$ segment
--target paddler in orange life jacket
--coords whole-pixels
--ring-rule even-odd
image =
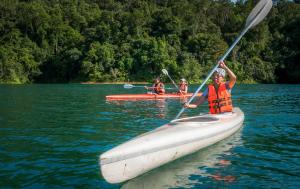
[[[219,68],[217,68],[212,77],[213,83],[213,84],[208,85],[208,87],[202,95],[196,102],[195,104],[185,104],[184,107],[187,108],[195,108],[199,105],[203,103],[207,98],[208,101],[210,114],[217,114],[227,112],[232,112],[233,107],[232,105],[231,94],[231,90],[235,84],[236,80],[236,77],[234,73],[227,67],[223,61],[219,62]],[[225,78],[225,73],[227,72],[228,73],[230,80],[226,82],[224,82]]]
[[[161,81],[159,77],[155,79],[154,82],[153,86],[151,87],[149,87],[145,86],[146,89],[149,90],[147,89],[152,89],[152,92],[156,94],[165,94],[165,90],[164,85]]]
[[[181,80],[180,78],[179,89],[178,94],[187,94],[188,90],[188,86],[187,82],[183,77]]]

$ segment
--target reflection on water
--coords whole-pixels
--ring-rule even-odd
[[[166,115],[168,115],[168,103],[166,99],[157,99],[155,100],[133,101],[119,100],[121,101],[115,100],[108,101],[105,103],[112,105],[114,105],[119,108],[124,108],[126,113],[139,113],[147,111],[147,112],[151,112],[151,114],[148,114],[147,117],[153,117],[153,116],[157,118],[166,118]],[[150,109],[154,110],[152,112],[147,110],[152,110]],[[131,108],[128,108],[126,107],[130,107]],[[134,105],[134,108],[131,107],[133,107]]]
[[[222,170],[223,168],[231,165],[231,161],[223,158],[232,154],[231,150],[237,146],[242,146],[241,131],[240,129],[239,131],[230,137],[214,145],[199,151],[189,156],[181,158],[177,160],[134,179],[129,181],[122,186],[122,189],[151,189],[176,188],[178,187],[183,188],[187,188],[192,187],[200,183],[203,177],[217,181],[230,182],[234,182],[237,176],[231,175],[223,175]],[[212,169],[214,170],[215,174],[212,174]]]

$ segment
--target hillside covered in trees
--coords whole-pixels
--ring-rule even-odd
[[[249,13],[258,1],[254,0],[239,0],[235,3],[229,0],[93,0],[0,0],[0,83],[67,82],[94,81],[100,82],[107,81],[150,81],[156,76],[161,75],[161,69],[166,68],[174,79],[184,77],[191,82],[198,82],[205,77],[207,73],[239,34]],[[227,59],[227,63],[237,75],[239,82],[281,83],[300,83],[300,6],[299,1],[292,1],[280,0],[274,1],[274,6],[265,20],[246,34],[238,44]]]

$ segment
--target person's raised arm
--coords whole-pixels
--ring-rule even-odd
[[[225,70],[226,70],[226,71],[228,74],[230,79],[228,85],[230,89],[235,85],[236,80],[236,76],[226,65],[222,60],[219,64],[219,66]]]

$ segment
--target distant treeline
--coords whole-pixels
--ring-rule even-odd
[[[155,77],[161,75],[161,69],[166,68],[171,76],[177,80],[181,77],[185,77],[189,82],[198,82],[203,79],[216,62],[228,48],[242,29],[248,14],[259,0],[239,0],[235,3],[229,0],[100,0],[0,0],[0,83],[65,82],[94,81],[150,81]],[[299,1],[274,0],[274,6],[265,20],[246,34],[235,48],[226,61],[229,66],[237,74],[239,82],[282,83],[280,82],[300,83],[300,6]]]

